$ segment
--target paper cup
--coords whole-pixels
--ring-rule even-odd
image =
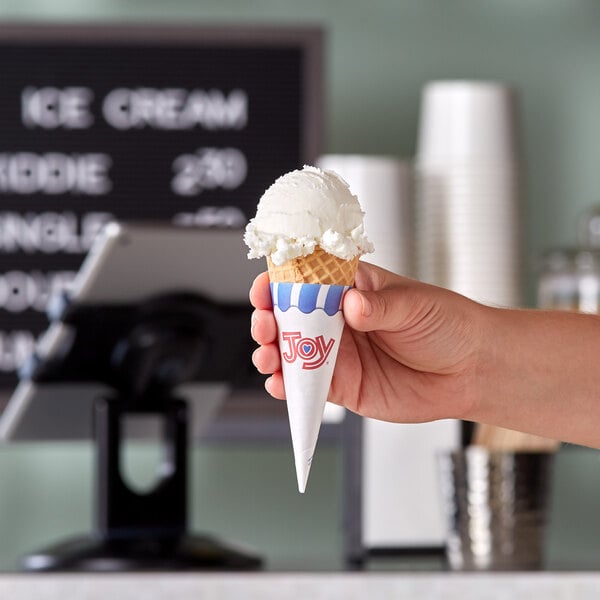
[[[417,160],[418,164],[483,163],[513,162],[517,160],[518,152],[516,113],[516,95],[513,89],[504,83],[479,81],[435,81],[428,84],[423,88],[417,151]]]

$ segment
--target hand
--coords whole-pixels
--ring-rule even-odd
[[[346,322],[328,399],[364,416],[396,422],[420,422],[443,418],[461,418],[470,413],[480,394],[478,374],[484,307],[450,291],[398,276],[362,261],[356,274],[355,287],[346,294],[342,308]],[[261,345],[253,354],[254,364],[261,373],[272,375],[265,384],[269,393],[278,398],[285,398],[277,338],[277,328],[273,314],[267,273],[263,273],[254,281],[249,297],[255,309],[252,321],[252,336]]]

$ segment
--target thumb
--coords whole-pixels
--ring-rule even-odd
[[[392,289],[376,291],[359,290],[355,288],[348,290],[343,303],[343,312],[347,324],[354,329],[365,332],[379,330],[393,331],[402,327],[407,316],[407,309],[406,304],[403,300],[403,293],[401,289]]]

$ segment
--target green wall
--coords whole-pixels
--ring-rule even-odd
[[[75,0],[0,0],[0,20],[79,21],[318,24],[327,29],[327,151],[385,153],[410,157],[414,151],[420,89],[426,81],[438,78],[490,78],[513,82],[522,94],[522,124],[526,186],[524,203],[526,222],[527,260],[533,261],[545,247],[574,242],[575,219],[583,208],[600,201],[600,172],[597,167],[600,136],[598,101],[600,94],[600,74],[597,67],[599,49],[600,3],[594,0],[372,0],[367,4],[354,0],[202,0],[101,0],[82,2]]]
[[[533,301],[535,259],[548,247],[574,243],[576,218],[583,209],[600,200],[600,2],[593,0],[379,0],[304,0],[144,0],[0,0],[0,21],[79,21],[320,24],[326,29],[327,151],[387,154],[411,157],[414,152],[420,89],[427,80],[439,78],[482,78],[512,81],[521,92],[525,183],[523,212],[526,238],[527,298]],[[339,557],[340,457],[335,447],[320,451],[311,478],[311,490],[302,498],[295,493],[289,447],[261,446],[200,447],[194,451],[194,526],[246,539],[281,564],[294,563],[311,552],[326,562]],[[18,553],[62,534],[86,530],[91,525],[89,447],[83,444],[7,446],[0,450],[0,568],[12,568]],[[569,556],[574,566],[600,565],[600,526],[593,507],[598,505],[600,475],[595,451],[572,449],[562,454],[557,483],[556,524],[551,536],[552,553],[558,562]],[[143,466],[148,461],[143,448],[138,459]],[[586,494],[570,493],[574,489],[585,489]]]
[[[340,503],[341,473],[339,452],[334,448],[321,445],[313,467],[307,493],[298,494],[291,448],[273,444],[247,445],[230,443],[226,445],[197,447],[191,454],[191,500],[189,510],[190,529],[196,533],[208,533],[248,545],[263,556],[270,568],[283,569],[341,567]],[[90,444],[82,443],[18,444],[0,447],[0,571],[16,569],[18,558],[25,553],[65,539],[90,533],[93,527],[93,456]],[[137,444],[130,448],[128,463],[139,479],[153,480],[159,452],[148,444]]]

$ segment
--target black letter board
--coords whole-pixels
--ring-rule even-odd
[[[37,335],[47,326],[45,307],[49,295],[69,285],[97,231],[108,220],[166,220],[184,225],[241,228],[253,214],[259,196],[278,175],[313,161],[319,153],[322,128],[321,33],[318,29],[88,26],[1,26],[0,36],[0,387],[15,383],[15,370],[31,350]]]

